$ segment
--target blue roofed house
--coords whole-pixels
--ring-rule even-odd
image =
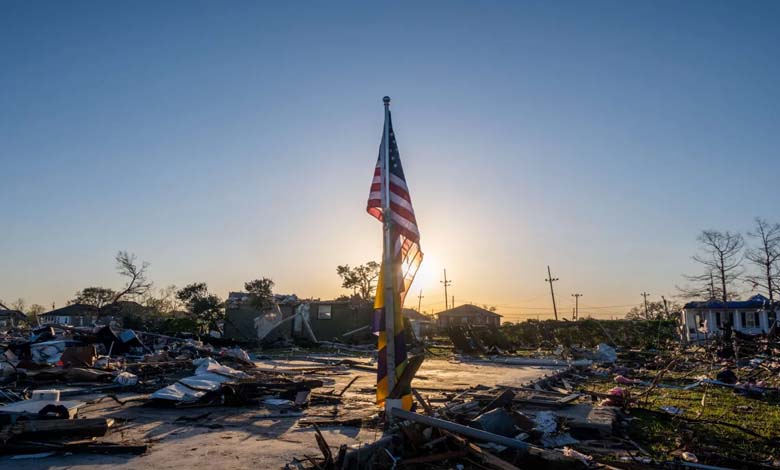
[[[777,321],[780,304],[771,305],[768,299],[761,295],[756,295],[744,301],[732,301],[724,302],[720,300],[696,301],[685,304],[682,313],[682,325],[684,329],[684,338],[688,341],[697,341],[720,334],[727,328],[746,334],[754,335],[768,332]]]

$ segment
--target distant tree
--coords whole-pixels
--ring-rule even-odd
[[[369,300],[373,298],[376,287],[375,283],[378,277],[380,269],[380,264],[374,261],[370,261],[362,265],[353,268],[348,265],[342,265],[337,267],[337,273],[342,280],[342,288],[351,289],[364,300]]]
[[[669,320],[678,318],[682,309],[681,305],[675,302],[668,302],[665,307],[663,301],[651,301],[647,303],[647,315],[645,312],[645,308],[644,303],[631,308],[625,318],[628,320]]]
[[[141,297],[150,290],[152,283],[146,279],[146,272],[149,266],[148,262],[143,262],[139,265],[136,260],[136,256],[125,251],[119,251],[115,258],[118,273],[127,278],[126,286],[117,293],[113,300],[114,303],[126,297],[133,298]]]
[[[274,282],[269,278],[264,278],[260,279],[256,279],[245,283],[244,287],[249,296],[249,302],[254,308],[263,311],[273,308],[275,301],[273,292]]]
[[[26,302],[23,298],[19,298],[11,304],[11,308],[12,310],[16,310],[20,312],[25,313],[26,309]]]
[[[28,318],[29,323],[33,324],[37,324],[38,317],[46,311],[45,307],[39,304],[32,304],[29,308],[26,313]]]
[[[222,332],[219,322],[224,316],[223,303],[219,297],[209,293],[206,283],[193,283],[177,291],[176,296],[185,305],[187,309],[198,321],[199,325]]]
[[[32,304],[29,308],[26,313],[29,315],[37,316],[44,313],[47,309],[45,307],[39,304]]]
[[[716,294],[714,286],[717,286],[720,299],[725,302],[736,296],[734,285],[743,272],[742,267],[742,253],[744,246],[744,239],[739,233],[723,232],[712,230],[704,230],[697,238],[700,244],[700,252],[692,258],[705,267],[705,273],[701,275],[686,276],[695,285],[692,291],[703,291],[709,283],[711,294]]]
[[[109,288],[99,287],[87,287],[75,294],[75,298],[70,301],[69,304],[83,304],[92,306],[99,309],[112,303],[116,297],[117,293],[113,290]]]
[[[154,312],[161,314],[168,314],[177,310],[181,307],[181,303],[176,296],[177,288],[175,285],[170,285],[166,287],[159,289],[156,296],[153,289],[149,290],[141,303],[147,307],[153,309]]]
[[[747,281],[752,284],[754,289],[759,286],[767,293],[770,304],[774,301],[774,294],[780,293],[780,286],[777,281],[780,271],[780,224],[771,224],[758,216],[755,220],[756,225],[753,231],[748,232],[748,236],[755,240],[757,245],[746,250],[745,256],[758,270],[756,274],[751,274],[746,277]]]

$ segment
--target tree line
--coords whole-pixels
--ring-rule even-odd
[[[162,318],[169,317],[178,312],[186,313],[190,320],[186,326],[176,329],[193,330],[193,332],[206,332],[212,330],[222,333],[222,321],[224,317],[224,300],[217,295],[209,291],[206,282],[195,282],[180,288],[173,284],[156,290],[148,277],[149,263],[138,261],[136,255],[120,250],[114,259],[117,272],[125,280],[121,288],[117,289],[101,286],[92,286],[81,289],[66,304],[71,305],[83,305],[93,308],[99,316],[121,311],[122,302],[135,302],[148,311]],[[274,306],[273,280],[264,277],[249,281],[244,284],[250,304],[261,310],[266,310]],[[10,304],[10,308],[26,314],[35,325],[37,316],[47,312],[46,308],[38,304],[28,305],[21,298]],[[130,323],[139,323],[143,319],[131,318]]]
[[[102,286],[90,286],[77,291],[67,304],[88,306],[96,310],[99,316],[119,311],[123,302],[134,302],[160,317],[169,317],[177,313],[186,313],[194,322],[194,329],[201,331],[213,330],[222,332],[221,325],[225,315],[225,300],[210,291],[206,282],[194,282],[179,288],[175,284],[156,289],[148,276],[150,264],[144,261],[139,261],[136,255],[125,251],[119,251],[114,259],[117,272],[124,280],[122,287],[118,289]],[[341,264],[335,271],[342,281],[342,287],[353,291],[352,297],[342,296],[338,299],[364,302],[373,301],[380,265],[372,260],[364,264],[353,267]],[[244,286],[250,305],[262,311],[273,308],[275,304],[273,289],[275,284],[271,278],[263,277],[246,282]],[[38,304],[29,305],[21,298],[9,304],[10,308],[26,314],[34,325],[37,317],[49,310],[45,307]],[[51,310],[56,307],[52,303]]]

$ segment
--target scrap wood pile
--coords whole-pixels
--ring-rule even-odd
[[[744,358],[749,360],[755,358],[763,359],[772,358],[780,358],[780,333],[775,325],[768,333],[751,335],[731,330],[731,328],[721,328],[715,336],[707,339],[699,345],[705,354],[710,355],[715,354],[719,359],[743,362]]]
[[[588,395],[579,391],[578,385],[585,377],[581,369],[572,367],[525,387],[498,386],[493,388],[478,386],[457,393],[447,392],[433,397],[423,396],[415,390],[416,410],[409,412],[396,409],[392,410],[392,422],[386,434],[372,444],[331,449],[318,429],[317,441],[322,457],[307,456],[290,463],[287,468],[325,469],[390,468],[493,468],[503,469],[526,468],[585,468],[598,466],[601,459],[578,451],[576,446],[584,443],[605,442],[614,447],[614,431],[619,415],[619,408],[594,406]]]
[[[127,443],[101,442],[96,439],[105,436],[115,427],[115,420],[108,418],[66,419],[72,411],[67,408],[74,405],[67,402],[60,402],[61,404],[49,403],[39,409],[28,405],[25,410],[17,409],[0,414],[0,455],[17,454],[36,454],[43,456],[58,453],[143,454],[147,449],[147,445],[142,443]]]
[[[323,386],[322,381],[294,377],[258,368],[248,354],[240,348],[215,348],[197,341],[128,330],[117,333],[109,327],[81,328],[58,326],[6,337],[7,343],[0,345],[0,454],[35,454],[88,452],[109,453],[142,453],[147,449],[144,443],[111,442],[110,433],[118,420],[110,418],[79,418],[79,410],[108,396],[122,404],[126,403],[115,395],[121,392],[136,394],[131,400],[150,406],[175,407],[268,405],[277,409],[298,410],[308,406],[312,389]],[[96,441],[107,436],[109,441]]]
[[[712,363],[714,355],[702,349],[669,351],[613,350],[599,346],[600,359],[588,366],[572,367],[524,387],[497,386],[493,388],[478,386],[457,392],[426,389],[424,397],[415,389],[415,407],[411,413],[396,409],[383,437],[370,444],[348,447],[331,448],[318,428],[317,440],[322,456],[307,455],[290,463],[287,468],[313,469],[394,468],[423,468],[460,469],[569,468],[669,469],[688,468],[731,469],[780,467],[780,421],[777,409],[780,399],[776,386],[750,380],[759,370],[776,378],[780,375],[780,363],[773,357],[746,357],[737,362]],[[735,372],[736,383],[724,371]],[[720,402],[729,399],[729,408],[723,408]]]

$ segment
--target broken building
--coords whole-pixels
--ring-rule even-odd
[[[18,326],[19,324],[27,319],[26,315],[20,311],[6,308],[0,304],[0,327],[7,328]]]
[[[681,316],[686,341],[699,341],[709,337],[721,335],[724,330],[729,329],[742,333],[752,335],[767,333],[777,321],[780,308],[778,304],[770,305],[769,300],[761,295],[756,295],[744,301],[731,301],[725,302],[715,299],[704,301],[689,302],[684,306]]]
[[[225,337],[241,341],[260,341],[268,343],[286,339],[299,338],[315,342],[322,341],[353,341],[370,336],[373,314],[373,309],[370,303],[356,303],[351,301],[331,300],[302,300],[294,295],[275,295],[275,308],[263,311],[252,305],[251,296],[243,292],[230,292],[225,307],[226,311],[225,324]]]

